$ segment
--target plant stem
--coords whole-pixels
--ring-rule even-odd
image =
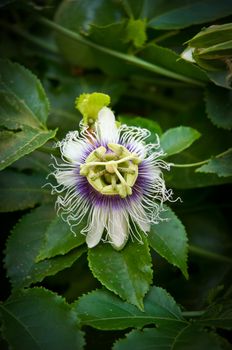
[[[232,264],[232,258],[222,255],[217,253],[211,252],[203,248],[193,245],[189,245],[189,251],[194,254],[199,256],[214,260],[216,261],[229,263]]]
[[[99,51],[118,58],[129,63],[133,64],[146,70],[182,81],[199,86],[203,87],[205,84],[202,82],[185,76],[174,72],[164,68],[151,63],[132,55],[113,50],[97,44],[85,38],[79,34],[65,28],[54,22],[42,17],[37,20],[43,24],[65,35],[70,38],[83,44],[93,48]]]
[[[210,159],[208,159],[194,163],[180,164],[172,163],[171,166],[174,167],[183,168],[190,167],[194,167],[202,165],[210,161]]]
[[[199,310],[201,311],[183,311],[182,314],[184,317],[198,317],[202,316],[205,312],[204,310]]]
[[[202,165],[210,161],[211,160],[210,158],[199,162],[193,163],[184,164],[180,164],[172,163],[171,166],[176,167],[183,168],[190,167],[194,167]],[[219,154],[214,157],[215,158],[217,159],[222,157],[226,155],[227,154],[232,152],[232,148],[229,148],[229,149]]]
[[[216,156],[215,157],[215,158],[219,158],[227,154],[232,152],[232,148],[229,148],[229,149],[221,153]]]
[[[6,28],[22,37],[35,44],[39,46],[44,49],[56,54],[58,53],[58,51],[55,46],[56,45],[49,44],[40,38],[30,34],[17,26],[13,25],[13,27],[6,23],[1,23],[1,25],[5,28]]]

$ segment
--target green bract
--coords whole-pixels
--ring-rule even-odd
[[[83,94],[76,98],[75,104],[76,108],[80,111],[83,116],[83,123],[86,125],[93,125],[97,118],[98,112],[103,108],[101,107],[108,106],[110,103],[110,98],[108,95],[101,93],[93,93],[91,94]]]

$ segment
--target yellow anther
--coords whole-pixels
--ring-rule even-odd
[[[94,155],[101,160],[105,159],[104,158],[104,156],[106,152],[106,148],[103,146],[98,147],[94,152]]]
[[[122,173],[135,174],[135,170],[128,168],[118,167],[118,170]]]
[[[106,148],[102,146],[99,147],[95,150],[86,158],[86,162],[80,166],[80,175],[86,176],[88,181],[93,188],[104,195],[119,195],[122,199],[132,194],[132,188],[138,176],[138,165],[141,161],[137,154],[131,152],[122,145],[114,144],[108,144],[108,148],[111,152],[107,152]]]
[[[94,172],[89,175],[89,176],[91,180],[95,180],[99,177],[103,176],[106,172],[106,170],[102,170],[102,171],[97,172],[99,173],[94,173]]]

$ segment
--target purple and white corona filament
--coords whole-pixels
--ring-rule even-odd
[[[163,154],[158,144],[146,144],[145,141],[151,133],[145,129],[123,125],[117,127],[113,113],[108,107],[104,107],[99,111],[94,130],[90,132],[88,128],[83,126],[80,134],[76,131],[69,132],[63,141],[59,142],[63,164],[58,164],[57,160],[54,165],[55,170],[53,174],[58,184],[52,188],[53,193],[58,193],[58,197],[56,202],[57,210],[69,224],[72,230],[87,217],[87,223],[81,233],[86,235],[86,241],[89,248],[96,246],[101,240],[109,242],[115,249],[122,249],[126,243],[129,236],[134,237],[141,241],[141,232],[149,233],[151,223],[157,223],[160,219],[160,213],[163,209],[163,203],[171,197],[172,191],[166,189],[162,174],[161,169],[169,169],[169,165],[160,158]]]

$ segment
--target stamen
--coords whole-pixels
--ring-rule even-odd
[[[124,198],[125,197],[132,194],[132,190],[130,186],[127,183],[123,177],[117,169],[118,168],[114,167],[114,171],[118,177],[122,184],[123,185],[121,189],[126,191],[124,192],[125,191],[121,191],[120,196]]]
[[[116,177],[117,176],[113,175],[111,177],[111,184],[114,191],[116,191]]]
[[[102,146],[99,147],[88,156],[84,164],[80,164],[80,175],[85,176],[90,184],[100,193],[106,195],[118,195],[123,198],[124,198],[132,194],[132,188],[138,176],[138,165],[141,161],[137,154],[129,151],[128,149],[121,145],[110,143],[107,147],[113,152],[107,153],[106,148]]]
[[[129,160],[132,160],[134,164],[139,164],[141,161],[137,155],[135,154],[131,154],[131,155],[118,160],[108,161],[102,161],[90,162],[83,164],[80,165],[80,168],[83,169],[88,167],[106,165],[115,164],[119,164],[125,162]]]
[[[99,159],[102,161],[104,161],[104,156],[106,152],[106,148],[102,146],[98,147],[94,152],[94,155]]]
[[[134,170],[127,168],[118,167],[118,170],[121,172],[131,174],[135,174],[135,170]]]
[[[96,180],[97,178],[102,176],[106,174],[106,170],[103,170],[97,173],[93,173],[90,175],[89,176],[91,180]]]

